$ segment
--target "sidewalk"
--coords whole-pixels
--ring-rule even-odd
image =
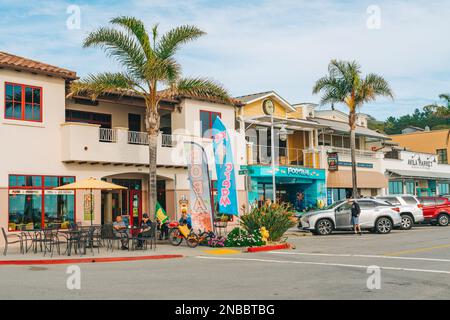
[[[213,248],[205,246],[199,246],[196,248],[189,248],[184,242],[178,247],[172,245],[166,242],[161,242],[157,244],[156,249],[138,250],[121,250],[107,251],[106,248],[100,248],[100,253],[96,247],[92,251],[88,248],[85,255],[80,255],[73,252],[71,256],[54,254],[52,258],[48,253],[44,256],[44,252],[39,252],[35,253],[31,251],[25,254],[21,254],[18,246],[10,246],[6,256],[0,253],[0,265],[14,261],[18,264],[25,264],[29,261],[30,264],[37,263],[41,264],[50,263],[63,263],[63,261],[68,261],[65,263],[74,263],[78,260],[84,262],[105,262],[124,261],[143,260],[164,259],[183,258],[187,257],[211,254],[215,255],[230,254],[241,254],[244,248]],[[0,249],[2,253],[3,248]]]

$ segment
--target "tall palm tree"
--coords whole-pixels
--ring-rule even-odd
[[[450,118],[450,94],[441,94],[440,93],[439,98],[444,101],[445,105],[442,105],[435,103],[424,107],[425,110],[433,112],[436,116],[448,119]]]
[[[328,75],[317,80],[313,88],[313,94],[323,93],[320,103],[322,105],[333,103],[343,103],[348,107],[349,113],[348,121],[350,128],[350,144],[351,152],[352,174],[353,197],[359,198],[357,186],[355,145],[356,113],[358,108],[361,108],[364,103],[375,101],[378,96],[385,96],[393,98],[393,93],[387,81],[381,76],[374,74],[369,74],[362,78],[360,65],[355,61],[348,61],[332,60],[328,67]]]
[[[80,94],[86,94],[94,100],[100,95],[110,93],[132,93],[140,96],[144,99],[146,106],[145,124],[148,135],[149,151],[149,212],[155,211],[157,193],[156,185],[157,181],[157,139],[160,127],[160,117],[158,108],[160,100],[169,97],[188,95],[200,98],[213,99],[218,102],[231,103],[232,99],[222,85],[214,81],[204,78],[182,78],[180,64],[175,60],[175,55],[181,46],[206,34],[195,26],[185,25],[174,28],[161,36],[158,32],[158,25],[154,25],[149,34],[142,21],[134,17],[120,16],[110,20],[112,27],[101,27],[89,34],[84,40],[83,47],[98,47],[104,50],[107,55],[118,61],[123,70],[115,73],[107,72],[92,75],[71,84],[69,97]],[[158,91],[160,86],[165,90]]]

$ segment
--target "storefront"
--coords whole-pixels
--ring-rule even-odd
[[[386,153],[385,166],[386,172],[389,182],[387,193],[392,194],[410,194],[420,196],[429,196],[450,194],[450,165],[438,163],[437,155],[399,150],[395,150]]]
[[[326,199],[325,186],[325,171],[321,169],[315,169],[299,167],[277,166],[275,170],[276,172],[276,195],[277,201],[291,203],[297,210],[302,209],[313,208],[324,204]],[[268,200],[272,201],[273,197],[272,168],[267,166],[245,166],[241,169],[245,170],[249,178],[248,188],[249,202],[252,205],[261,205]]]
[[[76,220],[75,211],[75,191],[52,190],[53,188],[74,182],[75,177],[57,176],[25,175],[17,175],[13,174],[9,176],[8,209],[8,227],[9,231],[15,231],[23,229],[36,229],[55,226],[64,228]]]

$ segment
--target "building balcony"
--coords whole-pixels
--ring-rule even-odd
[[[312,168],[320,168],[320,152],[316,149],[304,149],[280,147],[274,147],[275,164],[278,166],[296,166]],[[263,145],[256,145],[251,143],[247,143],[247,153],[248,165],[271,165],[272,158],[271,155],[271,146]]]
[[[377,170],[381,168],[381,161],[383,160],[384,156],[383,152],[377,152],[370,150],[365,150],[357,149],[355,153],[356,157],[357,166],[360,168],[371,169],[377,169]],[[323,168],[327,168],[327,154],[336,152],[338,154],[339,166],[344,167],[351,167],[351,149],[347,148],[334,147],[330,146],[319,146],[321,157],[321,161]]]
[[[130,131],[126,128],[114,128],[112,129],[102,128],[98,125],[79,123],[65,123],[61,125],[62,135],[62,161],[68,163],[72,162],[83,163],[123,164],[128,165],[145,166],[149,164],[149,158],[148,137],[147,133]],[[194,141],[202,145],[205,149],[209,161],[213,161],[212,146],[212,140],[203,138],[185,135],[175,135],[159,134],[157,144],[157,166],[182,167],[186,166],[184,150],[184,142]]]

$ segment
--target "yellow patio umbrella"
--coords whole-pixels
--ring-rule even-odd
[[[93,213],[93,208],[92,201],[93,197],[92,190],[125,190],[128,188],[111,183],[110,183],[90,177],[90,178],[82,180],[69,184],[55,188],[55,190],[90,190],[90,197],[91,201],[90,210],[91,225],[92,225]]]

